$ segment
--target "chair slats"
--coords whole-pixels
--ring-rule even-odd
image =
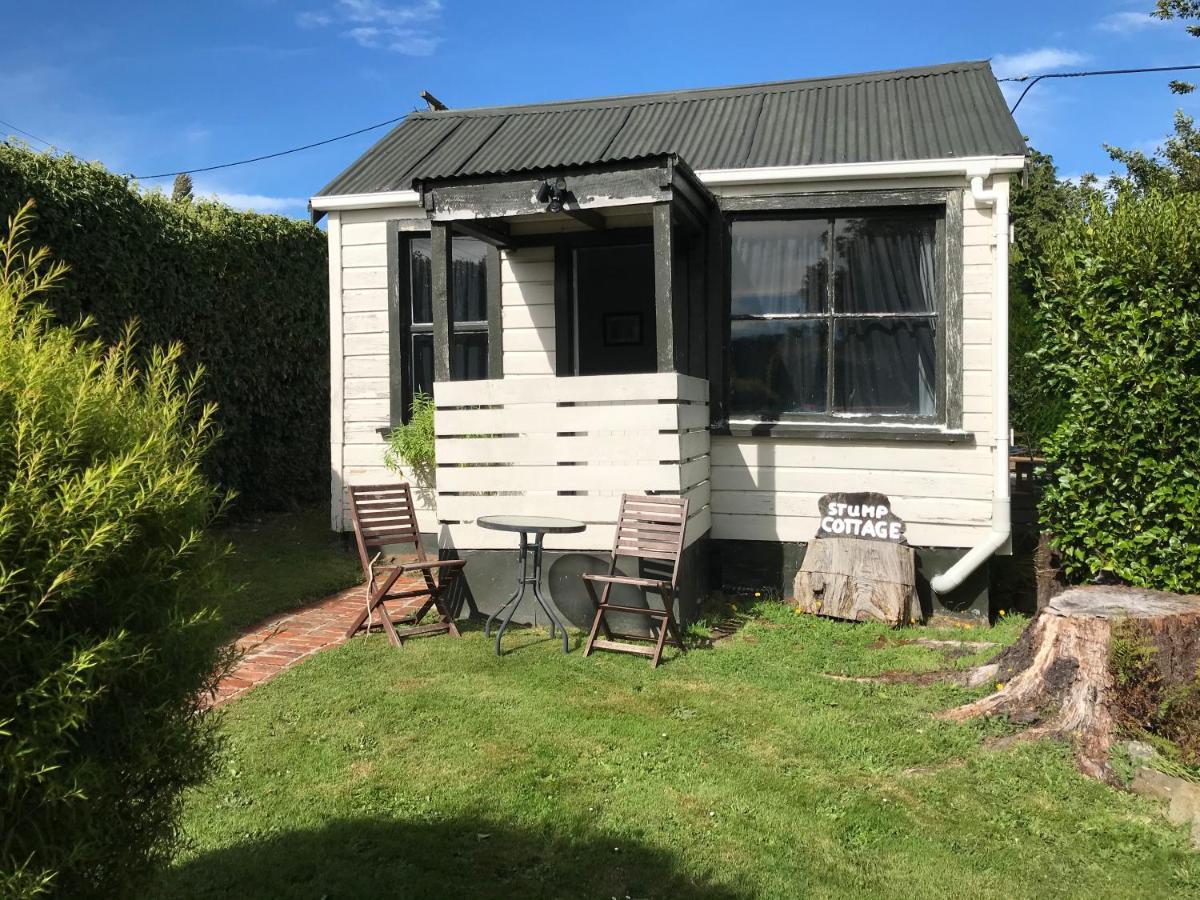
[[[369,632],[371,616],[378,612],[381,624],[393,645],[402,646],[403,639],[419,635],[447,632],[457,637],[459,633],[445,596],[466,561],[440,561],[433,565],[426,559],[410,487],[407,483],[378,485],[357,485],[348,487],[352,523],[366,583],[366,601],[364,609],[349,627],[347,637],[354,636],[366,623]],[[374,569],[370,549],[398,544],[411,544],[417,563],[402,564],[378,573]],[[412,622],[413,627],[398,630],[385,604],[388,600],[407,600],[422,597],[427,599],[417,610],[397,620],[402,623]],[[393,590],[400,576],[419,573],[424,587],[415,587],[407,582],[402,590]],[[432,608],[436,610],[439,619],[434,623],[421,625],[421,621]]]
[[[621,502],[608,575],[583,575],[584,584],[597,609],[585,649],[585,656],[598,649],[632,653],[649,657],[653,667],[657,667],[669,633],[673,645],[686,652],[680,631],[674,619],[673,608],[688,513],[688,499],[667,495],[623,495]],[[616,641],[614,637],[636,640],[644,639],[613,632],[605,618],[608,611],[645,615],[658,625],[654,647]],[[616,575],[617,559],[622,556],[646,560],[663,560],[671,563],[670,581]],[[663,609],[631,607],[609,603],[609,594],[613,583],[657,591],[662,599]],[[593,583],[603,584],[602,593],[598,598]],[[606,639],[598,639],[602,628]]]

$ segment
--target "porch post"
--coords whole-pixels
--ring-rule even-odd
[[[654,263],[655,315],[656,324],[657,372],[675,372],[677,368],[672,277],[673,244],[672,231],[672,213],[670,201],[653,204],[652,211]]]
[[[452,241],[450,224],[432,221],[431,226],[433,345],[435,383],[450,380],[450,335],[451,329],[450,288],[452,281]]]

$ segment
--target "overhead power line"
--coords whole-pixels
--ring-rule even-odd
[[[53,145],[49,142],[9,122],[0,119],[0,126],[8,128],[15,132],[30,138],[48,147]]]
[[[1173,66],[1150,67],[1054,73],[1048,73],[1034,76],[1030,75],[1013,76],[997,79],[1002,82],[1029,82],[1011,108],[1009,113],[1014,113],[1033,86],[1043,79],[1060,78],[1078,78],[1083,77],[1121,75],[1196,70],[1200,70],[1200,65],[1179,65]]]
[[[132,179],[144,180],[207,172],[239,166],[284,156],[304,151],[369,132],[401,121],[406,116],[399,116],[389,120],[364,127],[344,134],[292,148],[246,159],[208,166],[147,175],[128,175]]]

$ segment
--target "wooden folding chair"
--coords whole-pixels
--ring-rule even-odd
[[[428,560],[423,549],[409,483],[393,484],[350,486],[351,516],[359,555],[366,581],[364,609],[347,629],[347,638],[352,637],[365,625],[368,633],[373,626],[374,615],[378,613],[381,626],[394,646],[401,647],[404,639],[420,635],[448,632],[456,637],[460,636],[447,600],[448,593],[466,560]],[[376,571],[375,566],[384,545],[411,544],[415,549],[416,560]],[[393,621],[385,605],[387,601],[412,599],[426,596],[425,602],[414,612]],[[418,572],[423,576],[424,586],[392,590],[402,575]],[[421,625],[421,621],[432,607],[439,616],[437,623]],[[396,623],[413,626],[397,630]]]
[[[585,586],[597,610],[584,651],[586,657],[595,648],[648,656],[654,668],[659,665],[664,645],[669,642],[686,654],[681,632],[673,616],[673,608],[688,512],[688,499],[672,496],[622,495],[609,574],[583,574]],[[616,574],[619,557],[665,561],[671,565],[670,580],[625,576]],[[659,593],[664,609],[633,607],[611,603],[609,597],[612,585],[624,585]],[[613,632],[606,618],[609,611],[645,615],[653,621],[651,637]],[[614,639],[654,641],[653,647],[615,641]],[[596,595],[595,583],[603,584],[600,596]],[[600,629],[604,629],[605,639],[596,639]]]

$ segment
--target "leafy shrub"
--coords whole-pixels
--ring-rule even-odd
[[[174,847],[181,790],[204,777],[217,745],[213,719],[200,709],[201,696],[229,666],[215,615],[204,608],[217,552],[202,536],[224,499],[201,472],[201,461],[215,439],[212,405],[198,405],[199,374],[184,376],[179,344],[146,352],[136,364],[132,330],[111,349],[87,337],[89,325],[58,326],[38,296],[61,281],[64,267],[49,264],[45,251],[28,252],[23,213],[0,245],[0,817],[0,894],[6,897],[48,892],[67,897],[132,896],[140,879]]]
[[[205,459],[205,469],[213,479],[240,492],[239,511],[249,512],[328,496],[329,383],[327,242],[323,232],[307,223],[278,216],[238,212],[218,203],[198,200],[175,203],[162,194],[144,193],[98,165],[0,144],[0,222],[32,197],[39,213],[31,228],[32,239],[69,265],[71,274],[47,301],[61,321],[70,324],[90,315],[98,336],[109,344],[120,340],[127,323],[136,319],[145,347],[183,341],[185,364],[205,367],[204,398],[215,402],[223,439]]]
[[[435,449],[434,402],[431,397],[418,391],[414,395],[411,415],[408,423],[393,427],[389,433],[387,448],[385,452],[385,464],[393,470],[402,473],[406,467],[411,476],[423,485],[432,487],[436,464]]]
[[[1041,509],[1043,522],[1062,555],[1065,574],[1076,583],[1107,573],[1133,585],[1183,592],[1200,591],[1200,194],[1120,196],[1109,205],[1094,197],[1079,213],[1064,220],[1057,235],[1047,245],[1038,280],[1039,314],[1044,336],[1037,356],[1054,389],[1067,399],[1065,417],[1046,444],[1049,478]]]

